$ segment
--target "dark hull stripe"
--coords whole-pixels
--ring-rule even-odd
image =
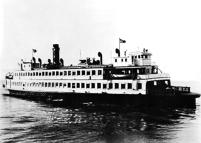
[[[183,107],[195,107],[195,105],[196,95],[192,96],[188,94],[170,95],[163,95],[165,96],[159,95],[135,95],[115,94],[108,94],[104,93],[100,94],[86,93],[61,93],[37,92],[19,91],[13,90],[9,90],[9,96],[13,96],[18,97],[34,100],[39,100],[44,101],[42,100],[54,101],[58,99],[62,99],[65,104],[68,105],[77,105],[90,102],[94,104],[111,104],[123,106],[136,106],[134,107],[154,106]]]

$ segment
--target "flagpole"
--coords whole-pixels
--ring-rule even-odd
[[[120,37],[119,39],[119,56],[120,54]]]
[[[81,48],[80,50],[80,60],[81,58]]]
[[[32,50],[32,57],[31,62],[32,64],[33,56],[33,48]]]

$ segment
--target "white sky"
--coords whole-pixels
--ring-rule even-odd
[[[5,0],[0,3],[2,3],[3,10],[0,15],[1,19],[1,39],[4,43],[0,50],[0,66],[2,70],[16,68],[18,61],[23,58],[30,60],[31,58],[32,49],[37,49],[37,56],[41,57],[43,62],[47,62],[48,57],[52,59],[52,44],[56,43],[60,44],[61,50],[61,56],[64,60],[65,65],[76,64],[80,56],[80,50],[83,57],[90,57],[97,56],[97,52],[102,51],[105,64],[111,62],[111,55],[115,55],[114,51],[118,46],[118,38],[120,37],[127,41],[122,46],[122,50],[134,51],[140,49],[146,48],[153,53],[153,59],[159,66],[162,71],[170,74],[173,80],[192,80],[201,81],[201,58],[200,54],[201,42],[201,1],[197,0],[170,0],[166,1],[156,0],[107,0]]]

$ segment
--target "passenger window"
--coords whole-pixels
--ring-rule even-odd
[[[49,76],[51,76],[51,72],[49,72]]]
[[[102,74],[102,70],[98,70],[98,75],[101,75]]]
[[[72,88],[75,88],[75,83],[72,83]]]
[[[97,88],[101,89],[99,88],[101,88],[101,83],[97,83]]]
[[[90,71],[87,71],[87,75],[90,75]]]
[[[42,76],[44,76],[44,72],[42,72]]]
[[[86,88],[90,88],[90,84],[88,84],[90,83],[86,84]]]
[[[95,83],[91,83],[91,88],[95,88]]]
[[[142,84],[141,83],[137,83],[137,89],[142,89]]]
[[[119,88],[119,84],[117,83],[115,83],[115,89],[118,89]]]
[[[125,84],[121,84],[121,89],[125,89]]]
[[[103,89],[106,89],[107,88],[107,84],[103,84]]]
[[[74,71],[73,70],[72,75],[76,75],[76,72]]]
[[[60,76],[64,75],[63,74],[62,70],[60,73]]]
[[[85,71],[83,69],[82,71],[82,75],[85,75]]]
[[[64,76],[68,75],[67,74],[67,71],[64,71]]]
[[[77,83],[77,88],[80,88],[80,83]]]
[[[45,72],[45,75],[48,76],[48,72]]]
[[[132,89],[132,83],[128,83],[128,89]]]
[[[72,87],[71,86],[71,83],[68,83],[68,88]]]
[[[95,75],[95,70],[92,70],[92,75]]]
[[[109,89],[112,89],[113,88],[113,84],[111,83],[109,83]]]
[[[59,85],[61,88],[62,84],[62,83],[60,83]]]
[[[81,83],[81,87],[84,88],[85,88],[85,84],[83,83]]]
[[[56,71],[56,75],[59,75],[59,71]]]
[[[55,71],[54,72],[53,70],[52,75],[55,76]]]
[[[71,75],[71,71],[68,71],[68,75]]]
[[[169,85],[168,81],[165,81],[165,84],[168,85]]]
[[[80,71],[77,71],[77,75],[80,75]]]

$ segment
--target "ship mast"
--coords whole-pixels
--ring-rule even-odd
[[[124,40],[120,38],[119,39],[119,54],[121,57],[120,52],[120,44],[122,43],[126,43],[126,40]]]

